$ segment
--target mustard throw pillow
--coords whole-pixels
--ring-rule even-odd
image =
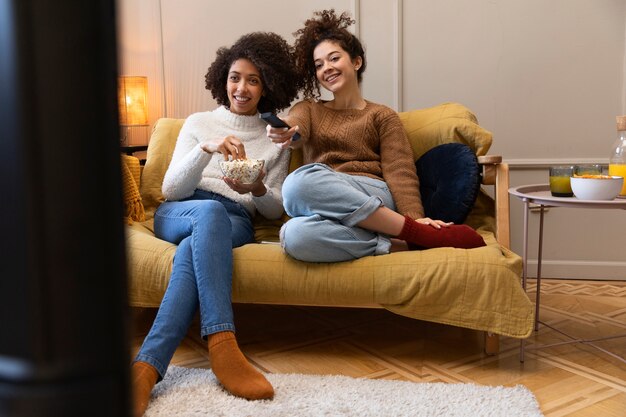
[[[413,150],[414,160],[418,160],[424,153],[438,145],[449,143],[461,143],[467,145],[478,157],[487,154],[492,142],[492,134],[480,126],[475,115],[466,107],[457,103],[445,103],[429,108],[409,111],[398,113],[404,126]]]
[[[161,190],[164,176],[170,163],[177,139],[185,119],[161,118],[156,122],[152,131],[147,153],[146,163],[143,169],[140,190],[147,217],[152,218],[156,209],[164,200]]]

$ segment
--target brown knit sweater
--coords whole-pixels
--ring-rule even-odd
[[[417,176],[411,147],[402,124],[396,112],[386,106],[366,101],[366,107],[362,110],[353,109],[337,110],[328,108],[321,102],[301,101],[290,110],[288,118],[291,125],[298,125],[303,140],[303,158],[305,164],[317,162],[325,164],[337,171],[352,175],[360,175],[382,180],[387,183],[399,213],[415,218],[425,217],[419,190],[419,181]]]

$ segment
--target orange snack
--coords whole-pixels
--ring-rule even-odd
[[[578,175],[574,174],[574,177],[579,178],[599,179],[610,179],[613,177],[609,175],[592,174],[588,174]]]

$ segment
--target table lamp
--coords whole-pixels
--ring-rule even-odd
[[[118,100],[120,125],[126,128],[122,142],[123,147],[127,145],[128,132],[131,126],[148,126],[147,103],[147,77],[143,76],[120,76],[118,80]]]

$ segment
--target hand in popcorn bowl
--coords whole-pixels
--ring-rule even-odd
[[[240,159],[238,160],[231,160],[229,161],[223,160],[219,162],[220,168],[224,176],[232,179],[236,179],[243,184],[251,184],[256,181],[264,166],[264,160],[260,159]]]

